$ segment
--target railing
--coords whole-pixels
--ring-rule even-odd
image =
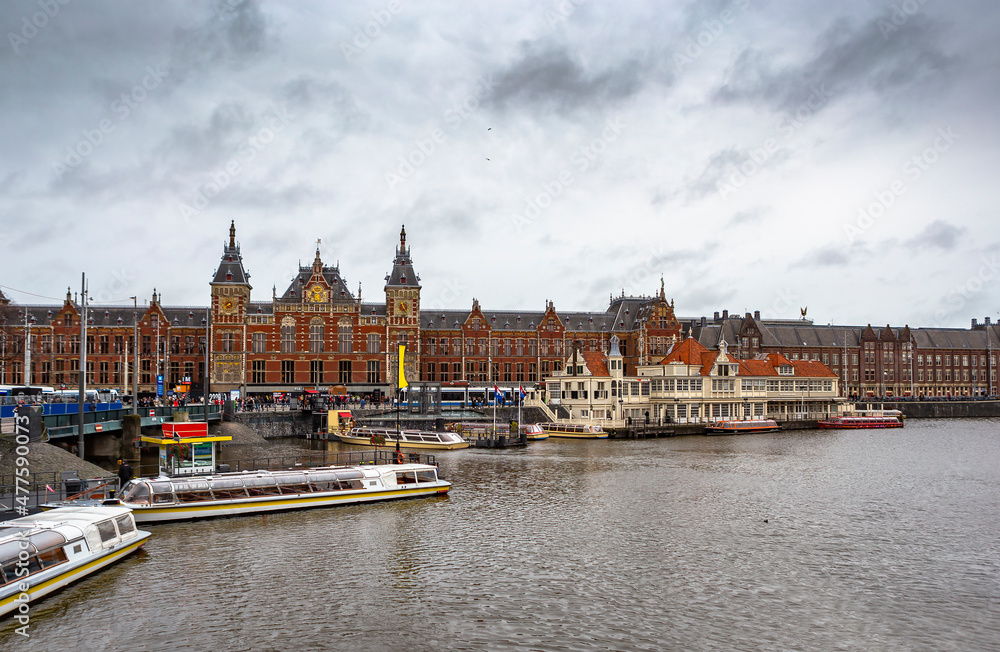
[[[58,471],[47,473],[37,473],[27,476],[27,482],[18,482],[13,474],[0,475],[0,510],[14,509],[21,503],[16,500],[19,496],[27,496],[29,505],[36,506],[48,501],[61,500],[83,492],[82,497],[92,497],[88,494],[100,493],[102,496],[117,491],[119,479],[114,476],[85,479],[81,478],[67,479],[66,484]]]
[[[298,469],[332,466],[348,466],[378,464],[391,464],[398,463],[399,459],[391,443],[387,442],[385,449],[369,451],[347,452],[336,452],[330,451],[319,454],[267,457],[222,461],[218,462],[218,469],[228,469],[232,472]],[[427,454],[402,452],[403,462],[437,465],[435,456]],[[139,466],[139,477],[154,477],[159,475],[159,467],[152,465]]]
[[[529,398],[524,401],[524,407],[535,407],[540,408],[547,417],[552,421],[556,421],[557,417],[551,409],[543,402],[537,399],[531,399]]]

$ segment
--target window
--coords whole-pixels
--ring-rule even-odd
[[[222,332],[222,352],[233,352],[236,350],[235,337],[235,332],[233,331],[227,330]]]
[[[256,332],[252,334],[252,351],[255,353],[266,353],[266,334],[262,332]]]
[[[294,361],[290,360],[283,360],[281,363],[281,382],[285,384],[290,384],[294,383]]]
[[[281,342],[281,353],[295,353],[295,325],[294,318],[288,316],[282,319],[280,330]]]
[[[261,360],[254,360],[252,363],[252,369],[251,382],[255,384],[261,384],[265,383],[265,361]]]
[[[322,318],[318,317],[314,317],[310,322],[310,353],[322,353],[324,349],[325,326]],[[323,382],[321,381],[310,381],[313,382]]]
[[[339,360],[339,382],[342,384],[347,384],[351,382],[351,360]]]
[[[312,360],[310,363],[310,384],[318,385],[323,383],[323,360]]]
[[[368,353],[381,353],[380,334],[376,333],[369,333],[367,336],[367,343]]]
[[[367,361],[367,382],[371,384],[381,383],[380,365],[379,361],[369,360],[371,361]]]
[[[338,335],[339,353],[352,353],[352,346],[353,326],[351,320],[345,317],[338,322]]]

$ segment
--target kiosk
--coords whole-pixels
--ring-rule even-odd
[[[171,476],[211,474],[215,472],[216,466],[215,442],[232,441],[232,436],[208,436],[208,423],[183,422],[162,423],[163,437],[140,436],[141,442],[159,445],[159,474]]]

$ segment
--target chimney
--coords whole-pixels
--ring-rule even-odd
[[[759,321],[760,319],[760,312],[759,310],[755,310],[754,313],[754,319],[755,321]]]
[[[990,316],[986,316],[985,319],[985,326],[989,327],[991,324],[991,320]]]
[[[724,320],[728,319],[728,310],[723,310],[722,315],[722,319]]]
[[[719,321],[720,317],[720,313],[717,311],[715,311],[714,314],[714,321],[717,322]]]
[[[704,327],[706,326],[707,318],[704,316],[702,316],[701,319],[701,326]]]
[[[972,318],[971,321],[971,328],[974,329],[978,326],[977,320],[976,318]]]

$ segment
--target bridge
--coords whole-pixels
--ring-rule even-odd
[[[158,426],[165,422],[173,421],[173,415],[178,412],[188,413],[190,421],[206,421],[217,424],[222,418],[221,408],[217,405],[203,405],[197,404],[180,407],[142,407],[137,409],[141,420],[141,427]],[[84,413],[83,435],[102,433],[119,433],[122,429],[122,417],[132,414],[132,407],[122,407],[121,403],[90,403]],[[77,404],[43,404],[43,421],[48,433],[49,439],[74,438],[78,436],[79,429]],[[0,433],[14,435],[14,423],[13,416],[4,416],[0,421]]]

